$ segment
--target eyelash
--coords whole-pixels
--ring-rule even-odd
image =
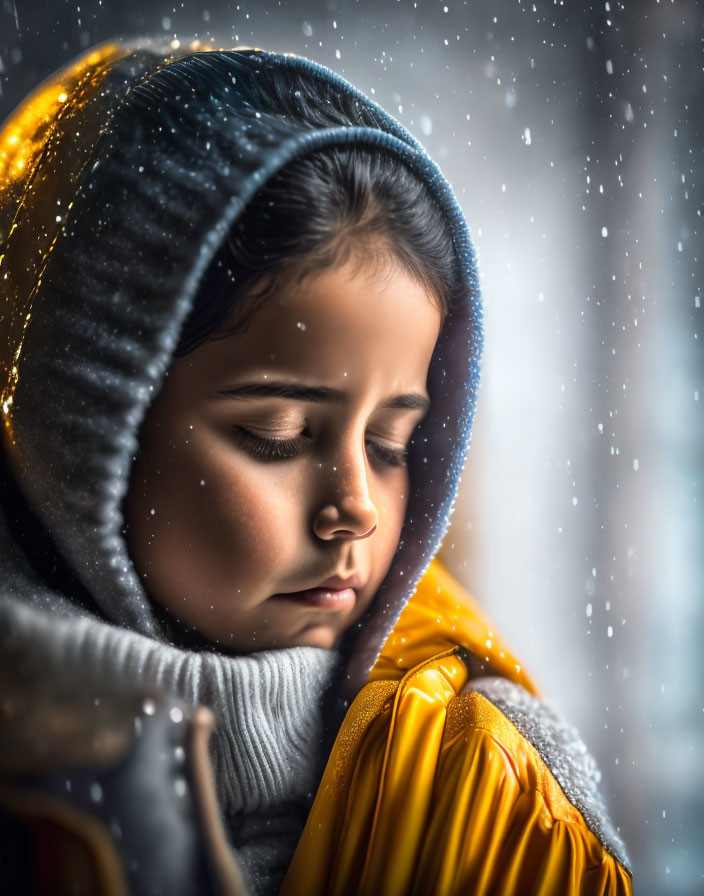
[[[271,461],[287,459],[296,456],[308,447],[309,439],[299,436],[292,439],[277,438],[273,439],[259,436],[242,427],[235,427],[235,435],[255,457],[265,461]],[[408,450],[390,448],[367,440],[367,444],[372,446],[375,454],[386,464],[390,466],[400,467],[407,466]]]

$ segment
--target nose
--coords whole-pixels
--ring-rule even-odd
[[[330,492],[314,515],[313,529],[317,537],[323,540],[331,540],[341,537],[349,539],[357,539],[367,537],[375,531],[378,523],[377,510],[369,495],[365,457],[351,456],[347,451],[343,455],[338,455],[331,469]]]
[[[355,538],[363,538],[372,534],[376,529],[378,520],[375,506],[369,501],[360,501],[351,496],[346,496],[333,503],[321,508],[316,515],[314,526],[315,533],[321,540],[332,540],[338,537]]]

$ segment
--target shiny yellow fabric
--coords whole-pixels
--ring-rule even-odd
[[[368,680],[398,680],[407,672],[431,657],[459,646],[472,653],[474,671],[478,674],[503,676],[522,686],[535,696],[540,693],[521,664],[500,637],[480,606],[439,563],[436,559],[431,564],[386,641]]]
[[[363,894],[367,896],[525,896],[574,896],[631,894],[630,874],[598,843],[535,749],[490,701],[465,686],[469,679],[467,653],[479,658],[489,674],[502,674],[535,692],[533,684],[470,597],[437,562],[432,565],[386,643],[368,681],[351,706],[334,745],[319,791],[281,892],[285,896]]]

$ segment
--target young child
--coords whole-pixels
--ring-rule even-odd
[[[433,559],[446,531],[468,445],[478,383],[481,320],[475,263],[463,215],[437,167],[405,129],[334,73],[306,60],[254,50],[160,53],[150,44],[99,46],[40,87],[6,123],[0,135],[3,415],[1,662],[0,829],[9,892],[315,894],[621,894],[632,890],[625,852],[596,791],[598,774],[580,739],[537,696],[535,687],[468,594]]]

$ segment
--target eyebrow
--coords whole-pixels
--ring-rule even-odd
[[[307,402],[324,403],[339,405],[344,404],[346,397],[344,392],[328,387],[303,385],[298,383],[282,381],[263,382],[246,382],[218,391],[215,398],[243,398],[280,397]],[[427,412],[430,408],[430,400],[417,393],[406,393],[391,397],[382,403],[381,408],[403,408]]]

